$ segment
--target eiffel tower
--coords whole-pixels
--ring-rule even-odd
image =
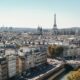
[[[53,31],[53,35],[57,35],[58,33],[58,31],[56,21],[56,14],[54,14],[54,20]]]

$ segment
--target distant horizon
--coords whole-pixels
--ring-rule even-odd
[[[37,28],[38,25],[42,26],[44,28],[52,28],[54,23],[54,14],[56,14],[56,21],[58,28],[62,28],[60,29],[65,28],[76,27],[80,27],[80,0],[0,0],[0,26],[4,25],[7,26],[13,26],[17,27],[19,26],[23,26],[27,28],[28,28],[28,26],[30,27]]]
[[[15,26],[0,26],[0,28],[24,28],[33,29],[37,29],[38,27],[42,27],[42,29],[53,29],[53,27],[51,28],[46,28],[41,26],[33,27],[24,26],[26,27],[19,26],[21,27]],[[78,26],[74,27],[76,26],[70,27],[68,27],[58,28],[58,26],[56,27],[59,29],[63,29],[76,28],[80,28],[80,27],[76,27]]]

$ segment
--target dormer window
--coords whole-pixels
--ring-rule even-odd
[[[23,52],[23,49],[20,49],[20,52]]]

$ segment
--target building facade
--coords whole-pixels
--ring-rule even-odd
[[[8,75],[7,70],[7,64],[6,57],[0,57],[0,80],[7,80],[8,76],[7,73]]]
[[[32,68],[36,67],[42,64],[45,64],[47,61],[47,53],[45,51],[41,51],[40,47],[24,47],[20,48],[20,50],[18,51],[18,55],[24,57],[24,62],[25,68],[26,70]],[[21,62],[23,61],[19,61],[19,63]],[[19,66],[21,66],[20,64]]]
[[[12,55],[7,55],[6,58],[7,56],[7,61],[8,73],[8,77],[11,78],[15,76],[17,72],[16,67],[16,56],[11,54]]]

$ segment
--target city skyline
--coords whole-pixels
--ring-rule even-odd
[[[80,10],[79,12],[80,4],[79,6],[80,0],[0,0],[0,26],[4,25],[5,26],[19,27],[34,28],[38,27],[38,25],[42,26],[44,28],[53,28],[54,20],[54,15],[56,12],[56,21],[58,28],[65,28],[76,27],[80,27]]]

